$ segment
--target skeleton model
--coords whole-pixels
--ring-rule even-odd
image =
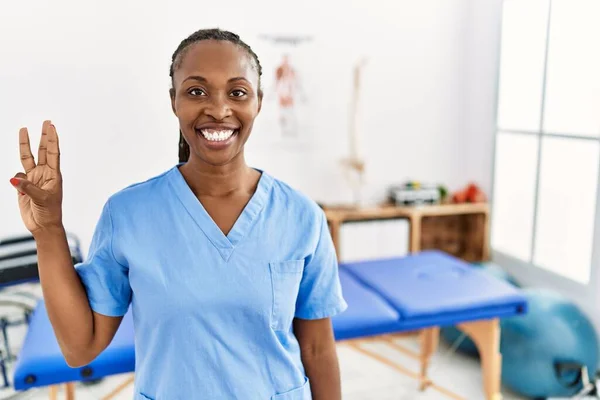
[[[363,159],[358,156],[358,137],[357,132],[358,110],[358,106],[360,87],[360,79],[363,69],[366,64],[366,59],[362,58],[355,66],[354,70],[353,93],[350,111],[349,134],[349,143],[350,151],[349,157],[342,159],[342,166],[344,170],[344,174],[347,181],[353,192],[353,198],[354,205],[358,206],[362,201],[361,194],[364,181],[364,176],[365,164]]]

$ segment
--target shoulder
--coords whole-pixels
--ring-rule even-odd
[[[295,251],[300,251],[303,255],[313,254],[323,241],[327,239],[325,235],[329,229],[324,211],[318,203],[306,193],[284,181],[276,178],[272,178],[271,196],[267,213],[265,218],[276,233],[281,235],[278,239],[282,249],[291,248]]]
[[[294,187],[288,183],[277,178],[273,178],[273,188],[272,192],[273,200],[278,203],[289,211],[299,214],[306,218],[311,219],[315,218],[319,222],[324,214],[323,210],[317,202],[302,191]]]
[[[271,211],[270,215],[279,227],[285,227],[286,234],[293,237],[297,234],[297,241],[303,241],[314,247],[321,238],[323,230],[327,229],[327,222],[324,211],[318,203],[304,192],[281,180],[274,177],[271,194]]]
[[[112,212],[124,211],[128,212],[134,209],[140,210],[151,204],[156,204],[161,202],[162,195],[168,188],[168,183],[176,167],[173,167],[169,169],[142,181],[135,182],[127,186],[112,194],[108,197],[107,204],[110,208]]]

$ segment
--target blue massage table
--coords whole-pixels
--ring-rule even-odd
[[[452,398],[461,399],[458,395],[431,382],[426,375],[430,357],[437,350],[440,326],[455,325],[473,340],[478,347],[481,360],[484,390],[487,400],[500,400],[501,355],[499,351],[500,331],[499,319],[525,313],[527,308],[525,299],[518,289],[462,261],[439,251],[426,251],[405,257],[341,264],[339,272],[344,296],[349,306],[345,312],[332,319],[337,343],[348,345],[357,350],[419,380],[421,391],[430,386]],[[17,391],[30,388],[66,384],[67,399],[74,399],[73,382],[98,379],[110,375],[134,371],[134,336],[131,314],[126,315],[113,341],[97,359],[84,368],[71,368],[65,363],[51,328],[43,303],[41,302],[33,313],[27,335],[14,370],[14,386]],[[419,332],[421,341],[421,353],[412,355],[420,361],[420,371],[415,373],[360,346],[363,341],[381,340],[400,351],[409,353],[392,339],[396,336],[407,332]],[[131,377],[126,384],[133,382]]]
[[[35,387],[45,387],[49,386],[56,390],[58,384],[67,384],[66,389],[67,397],[74,398],[74,386],[72,382],[96,380],[108,376],[134,371],[135,363],[133,319],[130,310],[125,316],[110,345],[91,363],[85,367],[77,368],[70,368],[63,357],[49,321],[44,302],[40,301],[30,319],[29,327],[15,366],[13,381],[14,389],[20,391]]]

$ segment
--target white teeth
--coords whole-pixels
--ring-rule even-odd
[[[212,141],[223,141],[229,139],[234,132],[234,130],[222,130],[206,129],[202,129],[201,132],[202,134],[207,140]]]

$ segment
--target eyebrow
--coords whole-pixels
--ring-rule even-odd
[[[207,79],[201,76],[195,75],[191,75],[193,76],[188,76],[183,82],[187,81],[188,80],[194,80],[196,81],[205,83],[208,82]],[[228,83],[232,83],[231,82],[243,80],[244,81],[249,82],[246,78],[242,77],[233,77],[228,80]]]

